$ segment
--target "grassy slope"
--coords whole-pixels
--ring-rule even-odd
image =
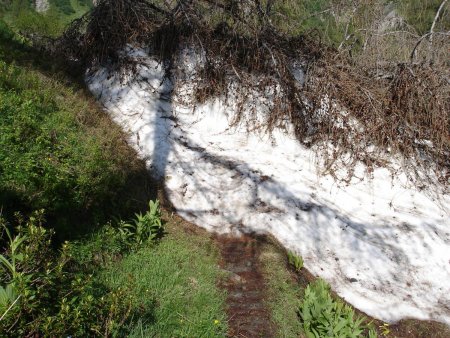
[[[45,208],[50,223],[57,231],[59,237],[82,232],[99,222],[103,222],[113,215],[128,214],[147,205],[141,200],[150,198],[152,194],[145,180],[146,172],[144,164],[139,161],[124,141],[124,135],[95,104],[94,100],[84,93],[84,89],[62,73],[56,73],[52,70],[57,62],[46,59],[29,48],[17,38],[0,18],[0,203],[6,216],[17,210],[28,211]]]
[[[267,280],[268,294],[268,305],[272,312],[273,320],[278,329],[277,336],[281,338],[297,337],[301,335],[303,331],[297,313],[303,293],[303,289],[292,277],[291,273],[287,268],[286,254],[283,249],[269,242],[264,244],[260,258],[263,268],[263,272]]]

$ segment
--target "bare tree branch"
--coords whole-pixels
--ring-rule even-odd
[[[436,14],[429,32],[430,34],[429,39],[430,43],[432,43],[433,35],[435,26],[440,16],[440,14],[448,0],[443,0],[443,1],[440,6]]]
[[[417,42],[411,53],[410,60],[412,64],[414,60],[414,59],[416,55],[416,51],[418,47],[424,39],[431,36],[435,34],[441,35],[450,36],[450,31],[446,32],[430,32],[423,35]]]

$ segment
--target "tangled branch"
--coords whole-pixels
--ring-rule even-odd
[[[128,45],[148,46],[153,55],[166,64],[169,71],[176,66],[178,54],[187,46],[201,53],[205,61],[198,73],[195,97],[198,101],[204,101],[213,96],[233,94],[238,108],[234,122],[238,123],[247,118],[245,108],[255,96],[251,93],[270,93],[271,101],[266,106],[265,125],[269,131],[276,127],[293,126],[298,140],[306,146],[316,146],[324,160],[324,171],[335,175],[342,166],[348,168],[348,176],[344,179],[350,179],[356,164],[363,162],[369,171],[378,166],[388,166],[391,155],[400,155],[412,176],[424,185],[431,172],[444,186],[449,181],[450,127],[450,94],[448,82],[443,74],[428,64],[387,64],[384,69],[393,76],[385,77],[372,76],[377,72],[366,65],[362,66],[349,57],[325,45],[313,34],[290,36],[277,30],[271,23],[273,12],[273,1],[267,1],[265,6],[258,0],[237,1],[231,0],[190,0],[168,1],[163,5],[147,0],[102,0],[96,8],[72,24],[58,42],[58,50],[67,58],[78,61],[87,67],[97,64],[130,66],[121,52]],[[300,63],[307,76],[304,82],[299,81],[294,72],[295,63]]]

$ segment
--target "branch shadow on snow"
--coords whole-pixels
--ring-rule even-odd
[[[293,195],[288,188],[274,179],[264,175],[245,163],[236,161],[210,153],[192,140],[185,137],[181,140],[171,137],[172,149],[183,147],[198,153],[198,157],[207,163],[220,167],[227,172],[226,177],[234,177],[239,176],[241,181],[245,181],[251,188],[250,198],[241,202],[247,206],[258,210],[261,214],[258,225],[244,217],[240,218],[229,211],[218,210],[216,197],[223,187],[205,184],[199,175],[191,174],[198,170],[199,162],[186,162],[179,159],[185,175],[191,176],[195,191],[208,201],[210,207],[201,209],[176,207],[176,211],[195,223],[201,225],[206,223],[209,217],[213,217],[219,213],[233,229],[238,232],[257,235],[262,234],[272,234],[284,244],[295,249],[292,240],[312,242],[306,246],[305,258],[312,255],[315,262],[324,262],[332,271],[327,274],[332,278],[328,280],[332,285],[347,284],[363,297],[374,302],[380,302],[378,291],[383,293],[396,295],[402,293],[409,304],[418,308],[422,305],[407,291],[410,286],[416,284],[417,262],[412,262],[408,254],[401,245],[397,245],[396,240],[391,231],[393,224],[388,223],[372,224],[355,221],[332,206],[312,202]],[[371,275],[370,280],[365,280],[357,271],[349,271],[346,261],[340,260],[325,248],[333,241],[341,242],[353,266],[359,266],[365,275]],[[448,235],[440,234],[435,225],[424,222],[421,229],[428,237],[432,237],[439,241],[449,242]],[[421,242],[412,236],[410,245],[421,250],[424,262],[433,249],[427,242]],[[401,302],[387,302],[384,312],[390,312],[395,318]],[[282,215],[286,208],[296,220],[295,225]],[[422,284],[420,294],[424,296],[428,295],[431,285]],[[402,224],[399,231],[410,232],[416,230],[407,224]],[[268,195],[276,196],[272,203],[263,197]],[[379,270],[384,270],[384,276],[380,277],[376,275]],[[222,231],[219,227],[208,226],[216,231]],[[444,299],[440,306],[448,309]],[[280,226],[282,234],[284,238],[280,238]],[[371,292],[365,292],[368,286]],[[399,288],[400,281],[403,286]],[[367,268],[373,272],[367,272]]]
[[[106,96],[116,98],[113,117],[123,126],[131,130],[140,154],[147,154],[146,162],[154,176],[165,183],[167,200],[173,204],[176,211],[190,221],[214,231],[223,232],[223,225],[232,230],[246,233],[273,234],[287,249],[294,249],[304,257],[307,266],[313,273],[322,275],[333,285],[352,289],[352,293],[372,303],[380,303],[380,294],[393,294],[396,300],[387,301],[383,313],[389,313],[396,319],[397,305],[402,306],[401,297],[410,306],[421,308],[420,299],[426,298],[433,283],[416,279],[417,272],[428,263],[427,258],[433,251],[433,242],[450,244],[449,235],[431,223],[423,222],[420,226],[413,226],[405,223],[398,225],[387,219],[374,222],[354,219],[342,213],[337,205],[325,204],[310,196],[294,194],[286,185],[268,176],[244,162],[222,156],[193,140],[187,131],[188,126],[180,126],[172,105],[174,83],[144,71],[133,77],[118,92],[110,87],[101,88],[101,92],[110,91]],[[405,244],[397,240],[396,233],[413,234],[408,245],[417,249],[418,255],[413,257],[406,249]],[[122,98],[132,101],[125,112],[117,105]],[[448,312],[450,307],[445,304],[436,304],[432,310]],[[173,185],[171,175],[176,176],[182,183]],[[154,93],[147,93],[149,83],[153,83]],[[327,247],[338,247],[339,256]],[[428,240],[421,241],[418,233]],[[410,292],[409,287],[420,284]],[[313,265],[319,261],[322,268]],[[149,101],[147,95],[153,95]],[[248,211],[256,211],[250,215]],[[186,160],[186,153],[190,154]]]

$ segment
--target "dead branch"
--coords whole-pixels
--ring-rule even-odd
[[[450,35],[450,32],[430,32],[418,39],[412,52],[410,64],[388,62],[369,64],[357,61],[322,43],[312,34],[292,36],[277,30],[271,23],[271,17],[279,15],[273,11],[272,0],[264,7],[260,1],[196,0],[180,0],[162,8],[149,0],[103,0],[89,13],[72,23],[58,42],[56,50],[68,59],[77,61],[87,68],[101,65],[133,70],[133,64],[123,52],[127,45],[150,47],[150,54],[168,67],[166,76],[171,76],[171,68],[177,68],[177,61],[184,47],[199,53],[205,61],[198,67],[196,80],[185,79],[193,83],[196,90],[193,97],[201,103],[214,96],[233,97],[237,109],[234,123],[246,123],[249,132],[263,125],[269,132],[278,127],[293,126],[298,141],[308,147],[314,146],[321,152],[327,171],[334,174],[344,162],[351,176],[356,163],[363,162],[371,168],[377,165],[386,165],[393,154],[401,155],[419,173],[433,172],[440,177],[448,174],[450,167],[450,110],[448,78],[429,64],[413,64],[416,51],[421,42],[431,35]],[[271,101],[264,104],[266,123],[260,123],[259,109],[245,109],[260,104],[255,93],[262,95],[271,92]],[[299,83],[292,70],[293,62],[299,62],[306,73],[304,83]],[[398,33],[387,31],[386,36]],[[184,69],[175,69],[181,74]]]
[[[446,4],[448,0],[443,0],[437,11],[430,29],[430,33],[429,37],[430,43],[432,43],[434,30],[436,24],[440,16],[441,12]]]

